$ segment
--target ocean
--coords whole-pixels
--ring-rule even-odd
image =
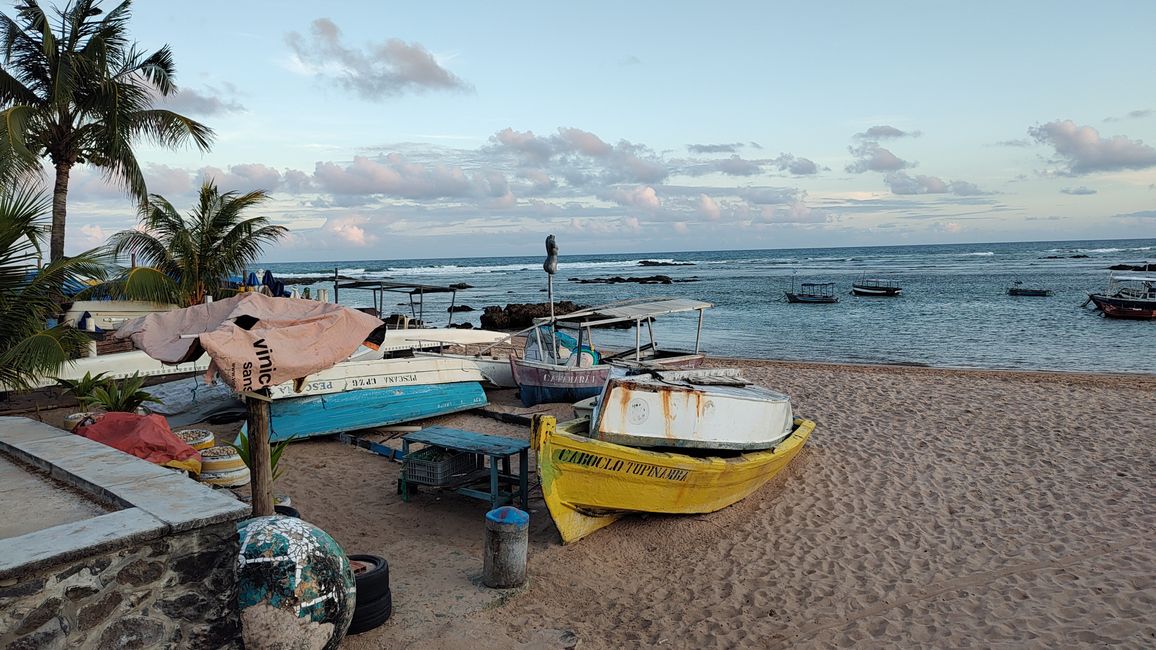
[[[566,255],[564,239],[553,297],[589,306],[633,298],[682,297],[713,302],[703,324],[702,347],[708,354],[733,357],[836,362],[904,364],[938,367],[1156,373],[1156,321],[1107,320],[1089,306],[1082,308],[1088,293],[1105,287],[1111,265],[1156,262],[1156,239],[1116,240],[585,255]],[[465,282],[474,287],[457,293],[457,304],[472,306],[477,311],[454,314],[454,323],[471,322],[477,327],[483,306],[545,301],[547,277],[542,269],[543,254],[524,257],[486,257],[294,263],[271,263],[262,265],[294,288],[332,288],[332,281],[293,285],[293,280],[339,273],[350,278],[443,285]],[[693,346],[698,316],[672,316],[656,322],[655,335],[661,348]],[[787,304],[783,293],[803,282],[835,282],[839,303],[830,305]],[[862,274],[894,280],[904,288],[900,298],[871,298],[850,296],[851,282]],[[675,284],[580,284],[570,279],[653,276],[668,275]],[[440,327],[448,323],[448,295],[426,296],[424,321]],[[1026,287],[1051,288],[1053,297],[1008,297],[1005,290],[1018,280]],[[595,344],[633,346],[633,333],[595,332]],[[353,306],[371,306],[370,291],[342,290],[341,303]],[[405,295],[391,293],[397,313],[410,313]],[[640,266],[641,261],[687,264],[679,266]]]

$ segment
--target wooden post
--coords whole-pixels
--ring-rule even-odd
[[[525,512],[509,505],[489,511],[486,516],[486,535],[484,549],[483,582],[487,587],[503,589],[523,586],[526,581],[529,515]]]
[[[247,414],[247,425],[251,468],[252,516],[265,516],[274,514],[274,505],[273,500],[270,437],[270,401],[253,396],[246,396]],[[267,395],[267,389],[262,391]]]

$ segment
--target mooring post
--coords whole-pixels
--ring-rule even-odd
[[[526,580],[529,514],[512,506],[504,506],[490,511],[486,515],[486,531],[483,581],[486,586],[501,589],[518,587],[524,584]]]

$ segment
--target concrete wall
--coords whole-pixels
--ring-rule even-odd
[[[226,491],[215,490],[171,471],[87,439],[23,418],[0,417],[0,454],[42,472],[71,489],[109,506],[110,512],[0,539],[0,650],[71,648],[239,648],[241,644],[235,569],[240,548],[235,524],[251,511]],[[4,492],[4,498],[28,498],[30,512],[36,512],[35,496],[22,495],[18,487]]]
[[[233,523],[220,524],[41,569],[23,577],[0,580],[0,647],[7,650],[65,648],[239,648],[240,623],[236,607],[235,563],[238,552],[238,540]]]

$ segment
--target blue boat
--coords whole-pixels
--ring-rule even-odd
[[[481,407],[488,403],[480,382],[456,382],[437,384],[400,386],[387,388],[354,390],[345,392],[274,400],[270,406],[270,441],[275,442],[292,438],[299,439],[389,425]]]

